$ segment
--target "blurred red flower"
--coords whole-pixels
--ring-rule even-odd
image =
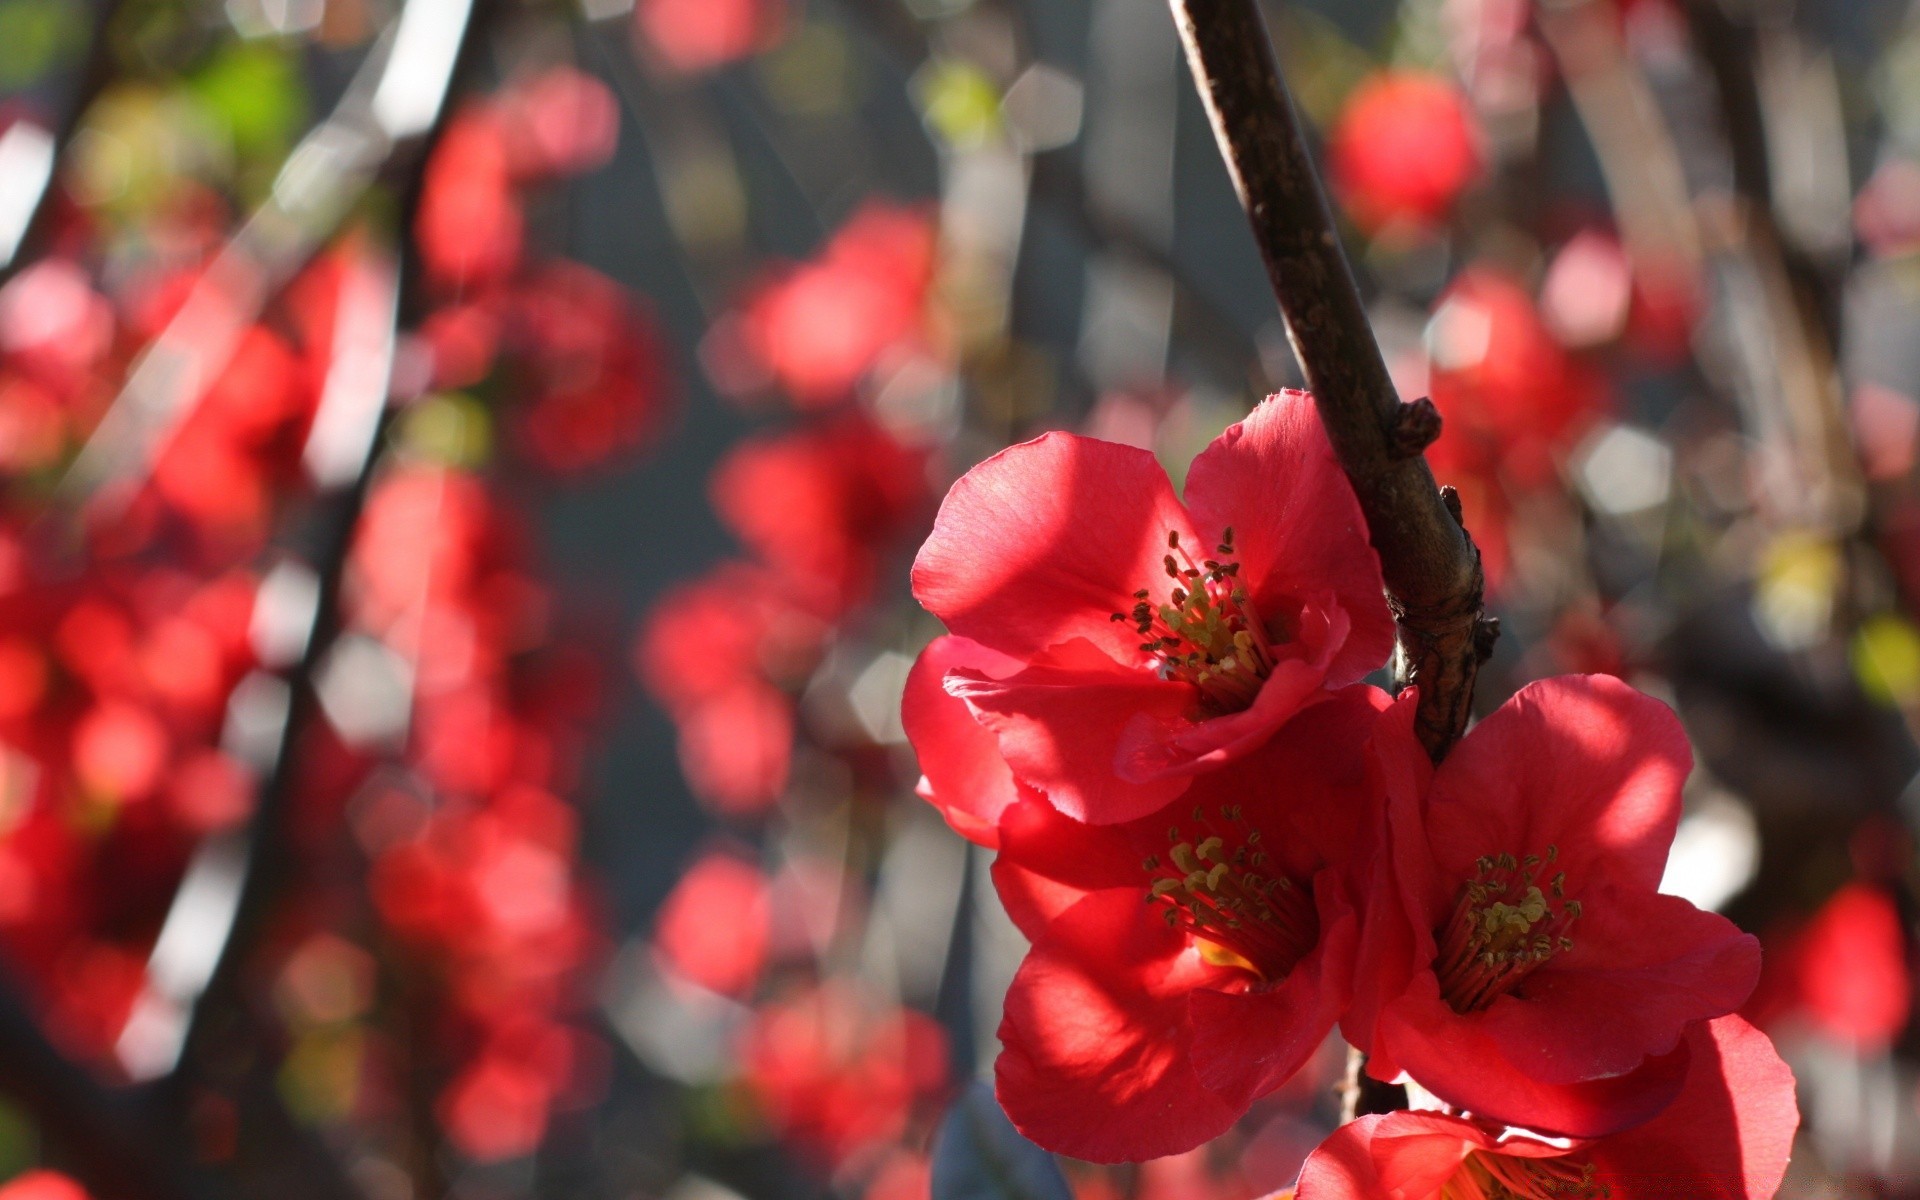
[[[745,1084],[782,1140],[831,1170],[900,1137],[918,1111],[942,1098],[949,1085],[946,1037],[938,1024],[921,1013],[869,997],[840,982],[827,982],[760,1007],[742,1035],[740,1049]]]
[[[703,856],[684,873],[662,905],[655,920],[654,952],[678,976],[726,996],[741,997],[749,993],[757,982],[768,958],[772,919],[769,881],[757,867],[731,851],[712,851]]]
[[[89,1193],[74,1180],[56,1171],[37,1169],[20,1174],[0,1187],[0,1200],[89,1200]]]
[[[1327,150],[1331,185],[1356,224],[1371,235],[1397,225],[1421,230],[1441,222],[1460,193],[1479,175],[1482,165],[1479,135],[1464,96],[1447,80],[1423,72],[1396,70],[1379,72],[1362,81],[1349,96],[1330,133]]]
[[[743,353],[802,409],[818,409],[842,402],[888,348],[919,335],[925,323],[924,307],[935,269],[936,230],[929,214],[920,208],[871,201],[847,220],[817,258],[777,274],[754,291],[742,305],[734,353]]]
[[[1830,898],[1784,950],[1784,967],[1792,976],[1797,1007],[1824,1032],[1867,1056],[1886,1050],[1906,1027],[1912,1007],[1912,980],[1904,922],[1892,896],[1876,885],[1857,881],[1846,884]]]
[[[710,70],[763,50],[777,40],[784,28],[787,0],[639,0],[635,15],[634,31],[674,70],[689,74]]]
[[[1527,290],[1496,269],[1475,265],[1460,274],[1438,300],[1429,334],[1431,397],[1446,423],[1432,452],[1440,463],[1532,489],[1553,482],[1559,458],[1606,403],[1605,384],[1599,375],[1568,353],[1549,331]]]
[[[800,594],[816,596],[836,615],[865,601],[872,589],[880,555],[931,505],[926,452],[907,448],[867,418],[851,413],[789,431],[747,439],[736,446],[716,468],[710,486],[716,512],[747,548],[776,571],[800,585]]]

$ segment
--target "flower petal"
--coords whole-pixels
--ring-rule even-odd
[[[1258,747],[1305,706],[1320,698],[1329,658],[1345,639],[1347,615],[1336,607],[1314,607],[1306,611],[1302,641],[1305,652],[1301,657],[1281,659],[1262,685],[1251,706],[1243,711],[1196,722],[1184,711],[1173,717],[1145,712],[1128,723],[1117,750],[1116,767],[1123,778],[1140,783],[1194,775],[1219,766]]]
[[[1028,1138],[1053,1151],[1096,1162],[1136,1161],[1185,1151],[1224,1132],[1246,1109],[1202,1085],[1191,1064],[1188,998],[1195,989],[1216,985],[1229,971],[1205,964],[1180,934],[1151,919],[1136,888],[1093,893],[1051,924],[1018,970],[1008,992],[1000,1034],[1003,1049],[996,1064],[996,1094],[1016,1127]]]
[[[1369,542],[1365,519],[1307,392],[1288,390],[1268,398],[1241,422],[1229,428],[1193,461],[1184,491],[1194,522],[1211,547],[1227,526],[1233,528],[1235,550],[1257,609],[1267,615],[1314,591],[1331,587],[1351,625],[1330,665],[1329,677],[1334,687],[1353,683],[1386,662],[1394,644],[1395,626],[1386,602],[1378,557]]]
[[[1000,652],[1024,658],[1071,638],[1084,638],[1122,662],[1139,657],[1137,630],[1109,616],[1133,608],[1135,591],[1166,581],[1162,564],[1170,531],[1191,537],[1191,526],[1163,469],[1148,451],[1064,433],[1052,433],[1000,452],[967,472],[951,489],[912,568],[914,596],[956,635],[971,638]]]
[[[1001,812],[1017,798],[1015,782],[992,733],[980,726],[964,702],[946,692],[945,676],[953,670],[972,670],[998,679],[1017,673],[1022,663],[964,638],[948,636],[935,639],[923,650],[906,679],[900,716],[907,736],[918,757],[923,777],[918,790],[960,835],[988,848],[997,844],[996,828]]]
[[[1489,1147],[1491,1140],[1474,1122],[1439,1112],[1401,1111],[1360,1117],[1336,1130],[1310,1155],[1301,1170],[1294,1200],[1383,1200],[1388,1197],[1434,1197],[1454,1177],[1469,1152]]]
[[[1576,1137],[1599,1137],[1644,1122],[1663,1110],[1679,1092],[1687,1070],[1689,1050],[1684,1041],[1666,1055],[1648,1059],[1632,1072],[1570,1084],[1549,1083],[1514,1065],[1503,1055],[1501,1045],[1477,1022],[1462,1019],[1443,1002],[1431,973],[1416,977],[1408,991],[1381,1011],[1376,1035],[1394,1061],[1417,1082],[1450,1105],[1481,1117],[1544,1132]]]
[[[1605,1140],[1592,1148],[1597,1181],[1615,1187],[1614,1195],[1626,1200],[1640,1196],[1673,1195],[1676,1185],[1683,1185],[1685,1194],[1709,1200],[1771,1200],[1784,1176],[1799,1119],[1793,1075],[1765,1035],[1739,1017],[1729,1016],[1694,1026],[1687,1034],[1693,1061],[1685,1085],[1671,1106],[1653,1121]]]
[[[1129,725],[1138,720],[1170,723],[1181,721],[1194,700],[1191,686],[1163,680],[1147,670],[1122,667],[1084,640],[1076,639],[1035,657],[1030,667],[1002,681],[975,671],[954,671],[947,676],[947,691],[965,700],[983,726],[995,734],[1003,757],[1019,780],[1045,793],[1056,808],[1079,820],[1102,824],[1126,821],[1145,815],[1186,790],[1189,780],[1172,775],[1136,782],[1115,774],[1115,761]]]
[[[1086,824],[1066,816],[1029,789],[1023,789],[1022,798],[1003,812],[998,829],[1000,852],[992,869],[996,889],[1011,919],[1032,940],[1037,940],[1046,924],[1092,891],[1128,886],[1143,894],[1149,877],[1130,838],[1119,826]]]
[[[1506,1060],[1546,1083],[1567,1083],[1634,1070],[1644,1058],[1669,1053],[1690,1024],[1730,1013],[1747,999],[1759,977],[1759,943],[1720,915],[1701,911],[1682,898],[1655,894],[1590,901],[1573,935],[1575,947],[1527,977],[1518,990],[1472,1018],[1498,1043]]]
[[[1329,871],[1315,889],[1321,904],[1322,937],[1314,950],[1270,990],[1242,991],[1200,990],[1193,994],[1190,1011],[1193,1033],[1192,1062],[1202,1082],[1219,1093],[1252,1101],[1282,1086],[1313,1056],[1337,1020],[1347,998],[1358,920]]]
[[[1570,896],[1603,877],[1649,893],[1658,887],[1681,809],[1681,789],[1693,763],[1683,728],[1670,709],[1612,676],[1562,676],[1530,684],[1473,728],[1436,771],[1426,810],[1427,834],[1441,878],[1465,881],[1473,875],[1475,858],[1505,851],[1519,857],[1557,845],[1559,868],[1567,871]]]

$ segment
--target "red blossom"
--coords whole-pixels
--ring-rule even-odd
[[[1589,366],[1570,355],[1551,333],[1529,293],[1500,270],[1477,265],[1462,272],[1439,298],[1431,330],[1431,397],[1446,422],[1434,452],[1451,465],[1529,489],[1552,483],[1558,459],[1606,403],[1605,383]]]
[[[742,1033],[740,1051],[746,1086],[782,1139],[831,1169],[899,1137],[919,1108],[941,1097],[948,1085],[948,1057],[945,1036],[938,1024],[921,1013],[870,998],[841,983],[830,983],[766,1004]]]
[[[1440,223],[1461,191],[1477,177],[1482,167],[1477,132],[1464,97],[1452,84],[1436,76],[1410,70],[1375,73],[1352,91],[1329,136],[1328,153],[1330,182],[1356,224],[1371,235],[1394,225],[1424,228]]]
[[[689,74],[707,71],[763,50],[775,42],[784,29],[786,0],[638,0],[634,28],[672,69]]]
[[[1367,802],[1365,748],[1374,718],[1390,701],[1376,689],[1355,686],[1300,714],[1262,749],[1202,778],[1182,798],[1134,822],[1086,826],[1031,798],[1009,806],[1000,817],[994,880],[1009,914],[1034,943],[1008,991],[996,1075],[998,1097],[1020,1131],[1047,1148],[1092,1161],[1131,1161],[1185,1151],[1225,1131],[1258,1098],[1283,1085],[1319,1047],[1346,1002],[1379,805]]]
[[[89,1200],[89,1193],[74,1180],[58,1172],[44,1169],[35,1169],[19,1175],[0,1187],[0,1200]]]
[[[1808,1016],[1821,1031],[1868,1055],[1887,1049],[1905,1028],[1912,1008],[1912,985],[1904,923],[1893,897],[1881,887],[1857,881],[1845,885],[1828,900],[1774,964],[1790,977],[1794,1006]]]
[[[718,466],[710,483],[714,506],[723,521],[760,559],[838,613],[866,599],[877,571],[877,559],[930,504],[925,452],[907,448],[870,420],[851,414],[790,431],[748,439],[735,447]]]
[[[654,948],[658,957],[679,976],[716,992],[737,997],[747,994],[757,982],[767,959],[772,931],[772,913],[769,881],[757,867],[734,853],[717,851],[707,854],[686,871],[662,905],[655,923]]]
[[[504,282],[519,264],[525,225],[514,190],[511,155],[499,117],[482,106],[470,106],[447,124],[427,167],[414,232],[427,274],[437,283],[452,290],[476,289]]]
[[[1678,1096],[1664,1112],[1642,1126],[1595,1140],[1547,1141],[1524,1132],[1440,1112],[1408,1111],[1362,1117],[1338,1130],[1307,1159],[1293,1200],[1557,1200],[1605,1196],[1615,1200],[1652,1200],[1680,1195],[1701,1200],[1771,1200],[1784,1174],[1798,1121],[1792,1075],[1764,1035],[1739,1018],[1730,1016],[1690,1026],[1686,1036],[1692,1062]]]
[[[1677,822],[1692,754],[1672,711],[1609,676],[1569,676],[1533,683],[1478,724],[1436,769],[1412,735],[1413,696],[1405,695],[1377,726],[1375,747],[1388,795],[1391,869],[1377,874],[1354,1007],[1342,1022],[1349,1041],[1371,1053],[1369,1070],[1382,1080],[1406,1073],[1445,1102],[1483,1117],[1574,1136],[1601,1136],[1645,1120],[1669,1103],[1687,1070],[1686,1026],[1735,1010],[1753,989],[1759,966],[1758,944],[1725,919],[1657,890]]]
[[[765,283],[746,300],[726,353],[744,354],[749,363],[728,365],[740,374],[762,374],[782,388],[801,409],[820,409],[842,402],[888,348],[914,339],[925,321],[924,308],[935,266],[936,234],[930,215],[918,208],[870,202],[846,222],[816,259],[790,269]]]
[[[1011,675],[963,668],[948,672],[945,685],[994,736],[1014,775],[1075,818],[1103,823],[1130,820],[1152,812],[1185,790],[1194,777],[1253,751],[1324,687],[1345,687],[1384,663],[1394,629],[1363,518],[1306,393],[1289,392],[1270,398],[1193,460],[1183,505],[1150,452],[1058,432],[1004,451],[971,470],[952,489],[913,568],[914,595],[954,633],[1020,664]]]

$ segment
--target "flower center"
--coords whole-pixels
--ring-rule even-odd
[[[1318,916],[1309,888],[1271,869],[1270,855],[1261,847],[1262,834],[1245,823],[1240,805],[1221,806],[1217,825],[1200,805],[1191,810],[1199,840],[1189,839],[1178,824],[1168,828],[1170,848],[1165,856],[1151,855],[1141,864],[1151,879],[1145,902],[1159,905],[1168,927],[1181,929],[1198,942],[1200,953],[1212,963],[1243,968],[1269,982],[1282,978],[1317,944]]]
[[[1549,844],[1544,857],[1530,854],[1518,861],[1510,854],[1479,858],[1475,877],[1464,885],[1447,925],[1438,932],[1439,950],[1434,964],[1443,997],[1461,1015],[1484,1009],[1497,998],[1514,990],[1525,977],[1556,954],[1574,948],[1569,932],[1582,913],[1580,901],[1564,899],[1566,872],[1553,874],[1545,890],[1535,884],[1539,869],[1557,859],[1557,847]]]
[[[1155,605],[1147,588],[1134,593],[1137,603],[1130,613],[1113,613],[1113,621],[1132,623],[1144,640],[1139,647],[1153,658],[1161,677],[1189,682],[1199,691],[1202,716],[1218,716],[1249,708],[1275,663],[1271,637],[1253,608],[1247,590],[1238,579],[1241,564],[1232,560],[1233,530],[1227,528],[1217,549],[1222,559],[1206,559],[1197,564],[1182,545],[1178,531],[1169,531],[1164,567],[1173,584],[1168,603]]]
[[[1441,1189],[1440,1200],[1598,1200],[1611,1195],[1611,1188],[1596,1181],[1593,1163],[1577,1165],[1564,1158],[1525,1158],[1474,1151],[1464,1159],[1459,1170]]]

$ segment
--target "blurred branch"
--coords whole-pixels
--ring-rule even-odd
[[[28,116],[15,121],[0,136],[0,197],[0,287],[41,254],[50,226],[59,160],[72,141],[89,109],[113,78],[113,55],[109,32],[126,0],[93,0],[87,53],[55,129],[46,130]]]
[[[177,1144],[158,1135],[155,1123],[130,1095],[113,1093],[51,1043],[37,1019],[21,1005],[15,980],[0,981],[0,1090],[32,1116],[48,1144],[65,1158],[66,1168],[99,1200],[188,1200],[198,1193],[187,1183],[187,1171]]]
[[[1403,679],[1419,688],[1417,732],[1432,758],[1441,759],[1461,735],[1470,715],[1475,676],[1498,627],[1484,615],[1479,555],[1459,519],[1457,502],[1438,488],[1421,452],[1439,432],[1439,417],[1429,400],[1401,404],[1375,341],[1255,0],[1171,0],[1176,23],[1223,157],[1245,208],[1297,356],[1338,456],[1365,513],[1398,624]]]
[[[333,461],[308,557],[318,577],[317,598],[304,651],[286,676],[288,703],[273,761],[249,829],[230,925],[218,933],[218,951],[191,1011],[171,1085],[182,1103],[194,1079],[218,1078],[231,1062],[260,1056],[234,1053],[228,1040],[254,1036],[247,972],[287,889],[304,875],[289,824],[290,807],[301,781],[308,739],[323,719],[315,678],[344,626],[343,587],[353,546],[379,459],[378,450],[387,421],[393,330],[415,327],[428,307],[412,233],[424,186],[424,171],[452,110],[451,99],[473,76],[479,59],[480,31],[501,5],[492,0],[410,0],[393,40],[393,54],[372,94],[371,113],[403,152],[389,155],[379,168],[402,194],[397,232],[404,248],[399,268],[382,272],[366,299],[390,332],[366,383],[377,389],[377,399],[358,416],[367,427],[343,439],[353,450],[346,462]],[[306,1152],[303,1182],[331,1195],[353,1195],[357,1190],[330,1155],[276,1111],[266,1114]],[[239,1083],[249,1091],[248,1106],[271,1095],[269,1069],[265,1092],[255,1070]],[[408,17],[425,14],[409,27]]]

